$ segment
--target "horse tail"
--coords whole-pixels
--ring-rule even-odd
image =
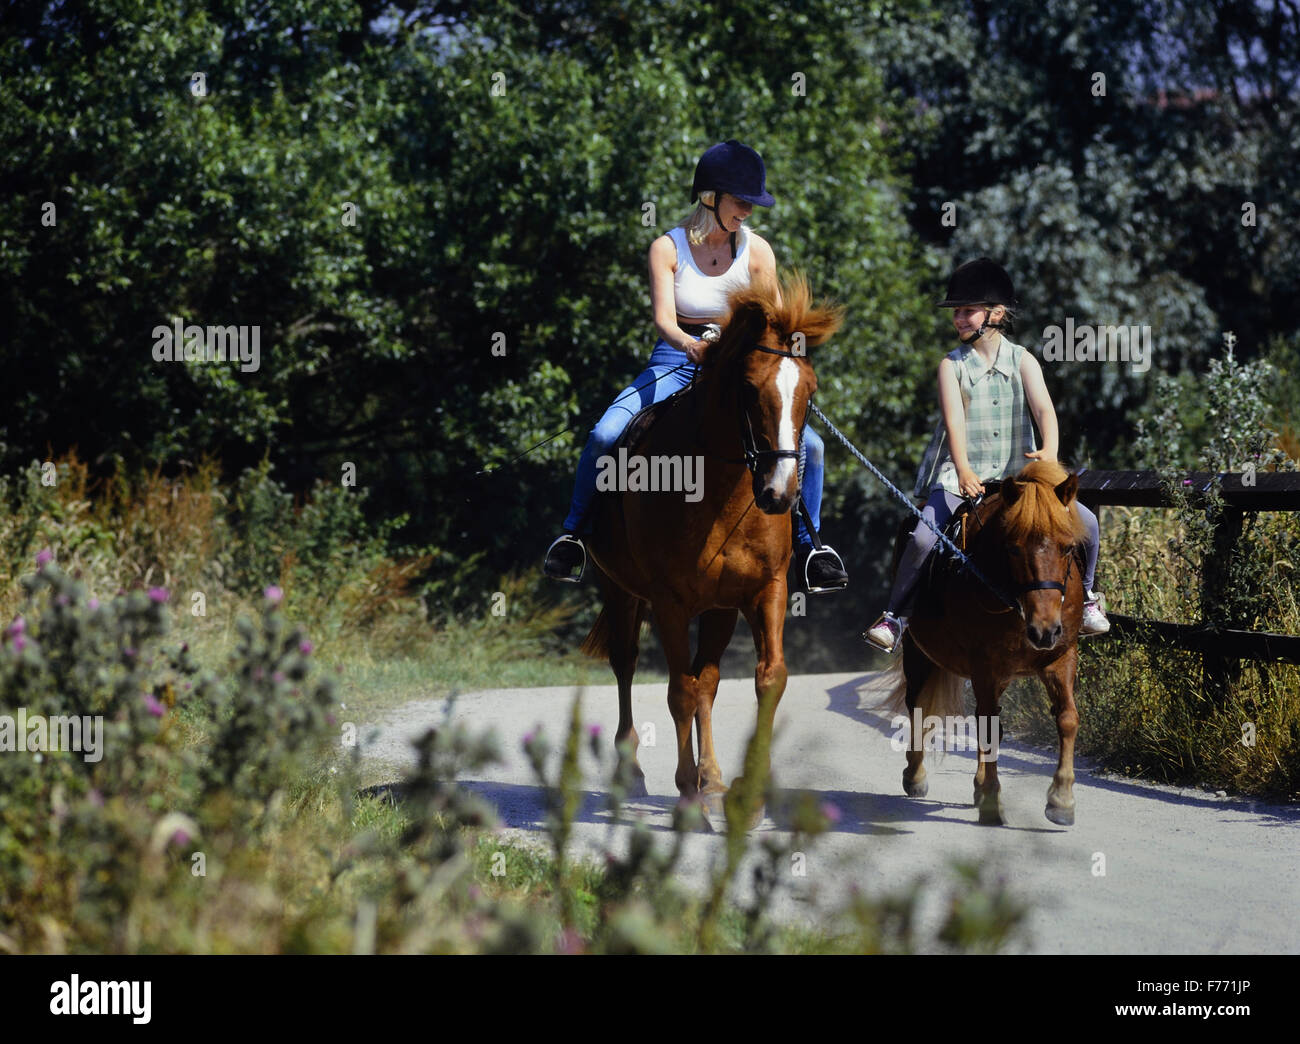
[[[923,716],[934,715],[941,717],[962,716],[965,708],[965,679],[931,663],[930,672],[918,696],[918,704]],[[895,715],[908,715],[906,700],[907,686],[902,657],[897,657],[892,665],[878,676],[880,688],[886,693],[878,705],[879,709]]]
[[[611,624],[607,609],[603,606],[593,626],[580,647],[582,653],[592,658],[600,660],[607,659],[610,653],[611,631]]]

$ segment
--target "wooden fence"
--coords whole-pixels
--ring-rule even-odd
[[[1141,619],[1110,613],[1111,635],[1170,645],[1202,654],[1203,680],[1207,694],[1220,695],[1239,671],[1241,659],[1300,664],[1300,636],[1250,631],[1210,622],[1221,615],[1212,611],[1220,597],[1246,512],[1300,510],[1300,473],[1255,473],[1253,484],[1244,484],[1241,473],[1219,474],[1224,509],[1216,521],[1211,552],[1205,560],[1200,597],[1202,623],[1191,625]],[[1174,503],[1162,487],[1155,471],[1084,471],[1079,474],[1079,500],[1095,510],[1100,506],[1171,507]],[[1203,501],[1216,476],[1212,473],[1198,472],[1186,474],[1182,480],[1194,503]]]

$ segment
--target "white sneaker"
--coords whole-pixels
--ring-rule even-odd
[[[907,617],[897,617],[887,612],[869,629],[862,636],[867,642],[888,653],[892,653],[896,648],[907,625]]]
[[[1109,632],[1111,625],[1104,612],[1102,605],[1102,597],[1098,592],[1088,591],[1083,609],[1082,622],[1080,632],[1080,636],[1103,634]]]

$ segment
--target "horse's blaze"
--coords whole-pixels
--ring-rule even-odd
[[[796,458],[781,458],[766,470],[766,481],[762,480],[762,470],[755,477],[755,500],[760,509],[770,514],[779,514],[791,509],[798,492],[798,471]],[[797,448],[794,415],[795,394],[800,376],[798,365],[791,359],[783,359],[778,367],[774,382],[778,398],[777,413],[776,449],[789,451]]]

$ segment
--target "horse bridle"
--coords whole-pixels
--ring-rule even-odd
[[[1061,603],[1064,604],[1067,588],[1075,558],[1075,548],[1072,546],[1062,553],[1062,558],[1068,559],[1063,581],[1046,580],[1028,581],[1016,586],[1013,599],[1009,599],[1000,592],[995,591],[1007,607],[998,611],[995,615],[1015,609],[1023,619],[1027,619],[1021,599],[1027,593],[1038,590],[1058,590],[1061,594]],[[978,512],[971,509],[981,531],[985,523],[979,517]]]
[[[757,449],[752,423],[742,397],[738,395],[737,399],[743,424],[741,428],[742,458],[751,474],[757,474],[759,468],[765,466],[763,461],[775,461],[783,459],[798,459],[803,435],[802,427],[796,436],[794,449],[786,450],[775,449],[765,450]],[[805,354],[771,348],[755,343],[746,352],[756,350],[765,353],[793,359],[807,358]],[[806,428],[808,412],[806,410],[804,426]]]

